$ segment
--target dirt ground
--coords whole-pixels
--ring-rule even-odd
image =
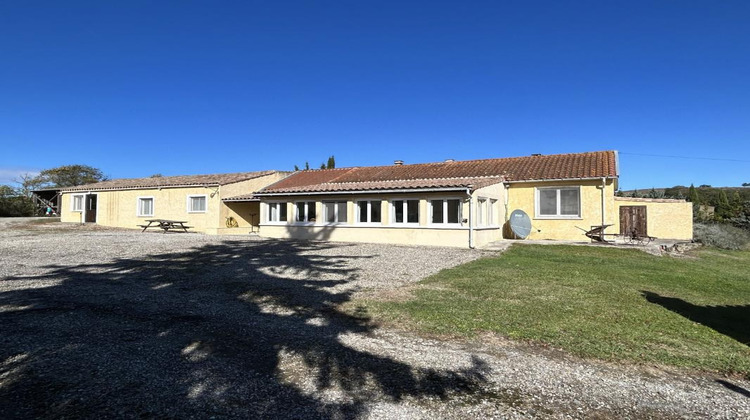
[[[160,234],[31,220],[0,219],[0,418],[261,418],[750,418],[750,383],[737,379],[635,366],[623,366],[576,359],[554,350],[540,349],[488,335],[474,342],[446,342],[381,328],[372,323],[364,309],[354,314],[341,310],[341,305],[352,302],[359,293],[375,290],[394,290],[442,269],[483,256],[478,251],[437,248],[265,240],[248,236],[217,237],[198,234]]]

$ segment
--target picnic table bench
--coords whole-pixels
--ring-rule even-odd
[[[136,225],[142,228],[142,232],[144,232],[149,228],[159,228],[163,230],[163,233],[173,229],[181,230],[187,233],[189,228],[193,227],[185,225],[188,221],[181,221],[161,219],[146,219],[145,221],[149,223],[145,225]]]

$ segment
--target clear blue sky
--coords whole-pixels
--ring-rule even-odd
[[[750,1],[544,1],[508,2],[262,1],[124,1],[4,1],[0,12],[0,184],[17,173],[76,163],[96,166],[112,178],[280,169],[288,170],[307,161],[315,168],[333,153],[339,166],[390,164],[396,158],[410,163],[615,149],[621,151],[621,187],[625,189],[684,184],[738,185],[750,181]],[[723,159],[672,159],[624,153]]]

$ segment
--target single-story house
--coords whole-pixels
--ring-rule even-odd
[[[619,175],[617,151],[596,152],[462,161],[447,160],[443,162],[407,165],[400,161],[388,166],[364,167],[300,171],[255,192],[229,199],[260,199],[260,234],[265,237],[468,247],[479,247],[501,239],[513,237],[506,221],[513,210],[522,210],[529,216],[532,228],[528,239],[587,240],[582,231],[597,225],[610,224],[607,233],[616,233],[636,223],[640,234],[687,241],[692,238],[692,206],[683,200],[640,200],[615,197]]]
[[[136,229],[148,219],[164,219],[185,221],[197,231],[212,234],[230,233],[235,234],[257,231],[260,220],[259,199],[225,201],[226,198],[261,189],[288,176],[289,172],[271,171],[222,174],[181,176],[161,176],[131,179],[117,179],[63,189],[61,193],[61,222],[94,222],[101,225]]]

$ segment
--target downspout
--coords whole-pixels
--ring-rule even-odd
[[[605,226],[605,198],[606,182],[606,178],[602,176],[601,201],[601,226]]]
[[[504,220],[506,223],[509,219],[509,215],[508,211],[509,207],[509,194],[508,190],[510,185],[509,183],[504,183],[504,207],[505,211]]]
[[[465,189],[469,200],[469,213],[468,217],[469,229],[469,248],[474,249],[473,226],[473,206],[471,194],[470,190],[471,186]]]

